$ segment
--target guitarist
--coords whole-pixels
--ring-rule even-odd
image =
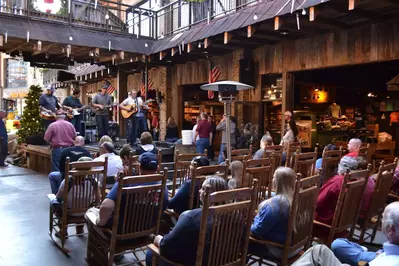
[[[81,92],[79,88],[75,88],[72,93],[72,95],[65,98],[63,102],[63,105],[69,107],[73,109],[77,109],[78,112],[82,111],[85,107],[81,102],[79,98],[80,98],[80,94]],[[82,133],[81,128],[81,121],[83,116],[82,113],[78,115],[75,115],[71,121],[70,121],[74,126],[77,133]]]
[[[132,106],[136,106],[137,112],[132,114],[129,118],[128,125],[128,140],[133,146],[135,143],[138,135],[140,137],[142,132],[147,131],[147,124],[144,111],[143,109],[147,109],[144,104],[142,98],[137,96],[137,90],[133,89],[131,92],[129,97],[127,98],[120,104],[120,108],[127,111],[133,111],[134,107]]]
[[[111,98],[107,93],[108,86],[105,85],[104,84],[98,94],[93,97],[92,104],[95,109],[96,107],[96,120],[98,127],[98,138],[100,139],[103,135],[108,135],[109,121],[109,111],[108,109],[111,104]]]
[[[69,107],[65,107],[60,104],[57,98],[53,95],[55,91],[55,87],[51,85],[50,84],[47,88],[47,92],[43,94],[39,97],[39,100],[40,112],[46,112],[49,114],[55,114],[58,109],[63,108],[67,109],[71,111],[73,109]],[[53,122],[56,120],[50,120],[42,119],[42,123],[44,127],[45,130],[47,130],[48,126]]]

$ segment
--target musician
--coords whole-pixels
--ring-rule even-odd
[[[69,107],[65,107],[60,104],[57,98],[53,95],[55,91],[55,87],[51,85],[50,84],[47,88],[47,92],[39,97],[39,100],[40,112],[45,112],[50,115],[55,114],[58,109],[63,108],[67,109],[71,111],[73,109]],[[56,120],[50,120],[42,119],[42,122],[45,129],[46,130],[51,123],[55,121]]]
[[[136,113],[131,115],[128,122],[129,123],[128,128],[128,140],[132,146],[136,143],[137,136],[141,136],[142,132],[147,131],[147,123],[144,110],[148,108],[144,104],[142,98],[137,96],[137,90],[133,89],[131,92],[129,97],[127,98],[120,104],[120,108],[127,111],[133,111],[136,107],[138,108]]]
[[[72,95],[65,98],[62,105],[70,107],[77,110],[77,112],[81,112],[82,111],[84,107],[79,98],[80,98],[80,94],[81,92],[79,88],[75,88],[73,91]],[[73,119],[70,121],[74,126],[77,133],[82,133],[81,128],[81,122],[83,115],[82,113],[78,115],[74,115]]]
[[[108,86],[104,85],[103,85],[101,89],[97,95],[95,95],[92,101],[93,105],[96,109],[96,120],[98,127],[98,135],[99,139],[103,136],[108,134],[108,130],[109,114],[108,109],[111,104],[111,98],[107,93]]]

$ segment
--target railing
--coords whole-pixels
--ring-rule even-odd
[[[29,19],[60,22],[65,24],[89,27],[108,32],[117,32],[136,35],[139,38],[145,37],[153,39],[157,39],[183,31],[199,23],[211,20],[215,18],[227,15],[240,9],[250,4],[255,4],[258,0],[206,0],[202,2],[188,2],[181,0],[177,0],[162,7],[157,7],[154,9],[148,9],[124,4],[116,0],[0,0],[0,14],[3,13],[15,16],[27,17]],[[59,3],[58,8],[55,3]]]

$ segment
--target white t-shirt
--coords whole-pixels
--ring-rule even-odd
[[[194,140],[196,132],[196,130],[198,126],[198,124],[195,124],[192,130],[192,139]],[[199,134],[195,140],[197,140],[195,141],[199,140]]]
[[[123,171],[123,163],[120,157],[121,156],[116,155],[113,153],[106,153],[94,159],[93,161],[105,161],[105,157],[108,157],[107,174],[107,176],[116,176],[122,169]],[[100,186],[102,186],[104,177],[103,179],[102,175],[100,178]]]
[[[136,104],[139,108],[137,114],[136,112],[136,116],[140,116],[141,113],[142,115],[142,111],[140,107],[143,105],[143,101],[141,97],[137,97],[134,99],[131,97],[129,97],[125,99],[122,103],[123,106]]]

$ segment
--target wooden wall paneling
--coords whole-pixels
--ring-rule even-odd
[[[334,35],[333,33],[329,33],[324,35],[324,55],[326,58],[326,66],[332,66],[334,62]]]
[[[283,72],[282,77],[282,113],[284,114],[285,111],[293,111],[293,95],[294,83],[293,74],[288,72]],[[285,121],[286,120],[282,119],[281,128],[281,137],[283,137],[285,125]]]

